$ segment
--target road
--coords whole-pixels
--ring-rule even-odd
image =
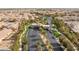
[[[28,45],[29,51],[47,51],[47,49],[41,39],[40,35],[39,26],[31,26],[31,28],[29,28],[28,35],[29,45],[28,43],[29,47]],[[37,43],[38,42],[41,44],[36,45]],[[38,49],[38,47],[39,47],[39,48]]]
[[[52,26],[51,22],[52,18],[50,17],[48,17],[47,21],[48,19],[48,25],[50,25],[50,27],[48,29],[47,31],[46,29],[47,35],[50,41],[54,48],[54,51],[63,51],[64,50],[59,43],[52,33],[51,30]]]
[[[28,40],[29,44],[28,45],[29,51],[38,51],[36,44],[36,43],[38,40],[42,40],[41,39],[39,34],[40,32],[39,31],[39,27],[41,26],[31,26],[29,29],[28,34],[28,38],[29,42]],[[50,41],[52,46],[53,46],[54,51],[64,51],[64,50],[59,43],[52,33],[51,30],[52,26],[51,19],[53,18],[49,17],[48,16],[47,22],[48,20],[48,25],[49,25],[51,26],[47,29],[46,30],[47,36],[49,40]],[[45,51],[47,49],[42,50]],[[43,41],[39,41],[41,42]],[[44,46],[43,45],[43,47],[44,47]]]
[[[37,29],[33,27],[31,28],[30,28],[28,32],[29,44],[28,43],[29,47],[29,51],[36,51],[36,46],[35,42],[40,38],[39,35],[38,27]]]

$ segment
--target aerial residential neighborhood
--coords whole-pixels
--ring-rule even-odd
[[[6,8],[8,9],[0,9],[0,51],[79,51],[79,9],[71,8],[72,9],[62,8],[46,8],[48,9],[44,8],[8,8],[10,9]]]

